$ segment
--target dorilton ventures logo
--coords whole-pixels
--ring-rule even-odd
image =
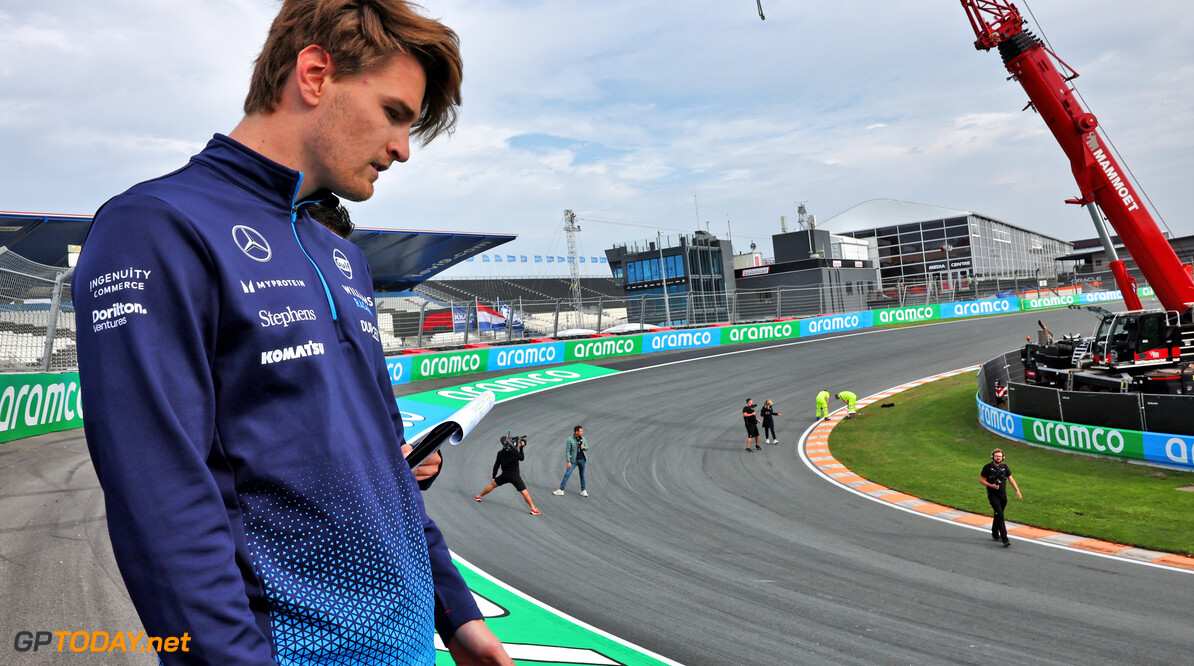
[[[268,262],[272,255],[272,251],[268,243],[262,234],[253,228],[245,225],[236,225],[232,231],[233,239],[239,249],[248,257],[259,262]]]

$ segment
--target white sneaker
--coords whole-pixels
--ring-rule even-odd
[[[583,497],[588,497],[588,493],[587,490],[582,490],[581,495]]]
[[[552,492],[553,495],[561,496],[565,494],[564,490],[558,489]]]
[[[771,444],[771,440],[769,439],[765,439],[765,443]]]

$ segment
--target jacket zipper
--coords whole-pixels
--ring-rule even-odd
[[[301,186],[303,175],[300,171],[298,182],[295,187],[294,195],[292,196],[291,219],[292,231],[300,249],[314,268],[322,284],[329,307],[331,311],[332,320],[338,322],[338,317],[336,308],[329,288],[321,271],[307,252],[298,235],[296,223],[298,208],[300,204],[296,202],[298,192]]]

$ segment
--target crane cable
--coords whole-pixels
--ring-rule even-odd
[[[1147,202],[1153,213],[1165,228],[1170,238],[1174,238],[1174,234],[1140,182],[1135,176],[1127,162],[1120,153],[1109,135],[1105,125],[1099,124],[1102,129],[1102,133],[1108,144],[1119,160],[1121,166],[1128,174],[1138,190]],[[1036,18],[1027,0],[1023,0],[1024,5],[1028,11],[1031,18],[1047,47],[1052,54],[1056,53],[1044,32],[1043,26]],[[1085,99],[1071,79],[1070,83],[1075,93],[1089,112],[1094,113],[1091,106]]]

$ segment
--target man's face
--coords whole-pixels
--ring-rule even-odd
[[[576,435],[578,438],[583,436],[584,433],[583,428],[576,430]]]
[[[416,59],[409,54],[397,53],[384,65],[371,71],[331,80],[325,95],[316,111],[319,115],[306,149],[311,157],[310,177],[318,189],[327,189],[339,196],[352,201],[362,201],[372,197],[374,180],[394,162],[405,162],[410,156],[409,140],[411,127],[419,115],[425,90],[425,74]]]
[[[993,461],[998,464],[1002,462],[1004,457],[1002,452],[997,452],[993,454]]]
[[[752,406],[753,404],[753,400],[751,399],[747,399],[746,404],[748,406]]]

